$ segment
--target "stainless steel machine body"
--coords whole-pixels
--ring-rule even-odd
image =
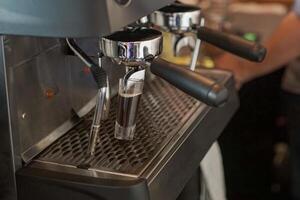
[[[1,94],[1,108],[5,111],[7,108],[6,119],[5,116],[5,112],[1,112],[1,136],[9,140],[1,140],[1,144],[10,144],[9,148],[4,148],[0,158],[11,159],[3,165],[10,164],[10,167],[3,166],[1,173],[4,177],[3,182],[9,178],[11,182],[10,186],[14,187],[14,173],[49,145],[67,131],[83,116],[93,108],[95,104],[95,97],[97,89],[90,72],[88,68],[83,65],[80,60],[73,56],[66,56],[64,52],[64,48],[61,44],[59,39],[13,36],[1,36],[1,79],[2,83]],[[108,61],[105,65],[110,76],[112,84],[117,85],[117,80],[114,79],[124,72],[121,68],[114,69]],[[88,40],[81,43],[88,44],[90,53],[96,56],[97,40],[90,42]],[[9,174],[6,170],[12,170]],[[90,44],[95,43],[94,47]],[[7,177],[10,173],[11,177]]]
[[[116,109],[114,98],[109,118],[105,121],[100,133],[99,147],[89,166],[82,166],[83,155],[87,148],[87,140],[97,89],[89,69],[75,55],[70,55],[63,40],[56,38],[31,37],[14,35],[31,35],[68,37],[101,36],[117,29],[166,5],[169,0],[143,1],[96,1],[100,6],[97,21],[90,21],[95,15],[89,5],[81,6],[86,1],[78,0],[74,1],[64,0],[32,4],[18,4],[19,8],[24,8],[22,12],[15,6],[17,2],[9,0],[0,3],[0,33],[5,35],[0,35],[0,131],[0,191],[1,199],[63,199],[67,198],[78,199],[113,199],[142,197],[142,199],[175,199],[212,143],[218,136],[238,106],[238,102],[231,74],[218,71],[202,71],[207,75],[227,86],[231,94],[227,104],[220,108],[212,108],[192,98],[158,78],[148,78],[138,120],[137,138],[131,142],[120,142],[113,138],[113,125]],[[103,59],[103,66],[108,74],[112,88],[112,94],[116,93],[117,79],[124,75],[124,68],[116,66],[108,59]],[[98,37],[90,39],[77,39],[78,45],[97,61],[98,45]],[[56,18],[63,15],[70,16],[62,20]],[[94,27],[89,29],[95,23],[99,24],[100,29]],[[85,17],[78,18],[80,9]],[[55,9],[55,2],[58,9],[52,14],[51,10]],[[70,22],[73,26],[62,26]],[[14,26],[13,20],[20,22]]]
[[[237,96],[234,92],[230,94],[228,104],[221,108],[212,108],[190,97],[159,78],[147,81],[145,91],[142,97],[138,119],[136,138],[132,141],[119,141],[113,137],[114,131],[114,121],[116,113],[116,98],[112,103],[112,111],[109,118],[105,123],[101,132],[96,156],[89,161],[88,170],[79,167],[85,160],[85,151],[87,144],[87,138],[88,128],[91,122],[91,114],[84,119],[77,126],[54,143],[35,159],[28,168],[21,171],[21,181],[23,173],[34,170],[49,170],[58,173],[81,175],[92,178],[107,179],[115,181],[113,182],[127,181],[138,187],[138,182],[146,184],[147,192],[142,199],[168,200],[176,199],[182,189],[198,166],[199,162],[207,152],[211,144],[215,141],[235,110],[238,106]],[[233,90],[234,84],[229,72],[203,70],[202,73],[224,84]],[[34,178],[24,182],[29,187],[36,187]],[[41,185],[47,185],[47,178],[37,184]],[[64,187],[76,189],[72,184]],[[76,179],[71,178],[67,180],[76,182]]]
[[[21,35],[71,37],[81,37],[92,36],[96,39],[87,39],[82,42],[82,47],[96,57],[98,50],[97,37],[110,33],[138,19],[171,2],[170,0],[146,2],[136,1],[115,1],[87,1],[79,0],[73,1],[65,0],[36,2],[38,1],[22,2],[9,0],[0,2],[0,35],[0,61],[1,71],[0,75],[1,87],[1,149],[0,153],[1,163],[0,181],[1,189],[1,195],[16,197],[15,172],[52,142],[73,126],[78,116],[82,116],[94,106],[94,99],[96,88],[89,71],[78,59],[72,56],[66,56],[59,38],[44,38],[11,35]],[[118,76],[118,72],[123,70],[112,67],[104,61],[107,70],[111,81]]]
[[[188,176],[189,167],[182,163],[192,162],[191,168],[204,156],[210,145],[216,138],[238,105],[235,93],[226,107],[214,109],[191,98],[160,80],[155,80],[153,84],[149,84],[148,88],[143,98],[142,110],[139,116],[138,137],[130,144],[123,144],[115,140],[112,135],[115,110],[111,111],[111,116],[100,133],[100,143],[97,156],[89,170],[75,168],[81,163],[90,125],[90,118],[80,119],[95,105],[93,100],[97,90],[90,73],[84,66],[79,59],[73,56],[64,56],[59,40],[52,39],[11,36],[2,36],[2,48],[5,58],[1,69],[5,69],[6,75],[1,77],[9,84],[3,84],[1,91],[8,92],[8,107],[0,107],[4,110],[9,107],[9,117],[5,118],[5,112],[1,112],[2,132],[1,147],[1,159],[6,160],[5,164],[12,164],[9,168],[5,165],[3,173],[4,180],[11,181],[10,186],[14,185],[14,172],[29,164],[28,168],[39,168],[52,170],[60,172],[75,173],[105,178],[138,179],[145,178],[149,179],[151,194],[160,196],[174,187],[182,188]],[[112,83],[117,83],[117,76],[121,77],[124,73],[123,68],[114,66],[107,60],[104,65],[109,73]],[[47,48],[30,57],[27,53],[36,53],[33,51],[21,50],[22,43],[27,43],[34,48],[45,43],[50,44]],[[229,74],[225,73],[208,71],[208,74],[227,83],[233,89]],[[196,142],[193,146],[200,148],[194,152],[194,158],[185,156],[193,151],[188,143],[184,143],[184,150],[176,150],[187,140]],[[174,165],[168,163],[168,155],[177,152],[183,151],[180,155],[174,154]],[[175,170],[185,170],[184,177],[174,176],[179,173]],[[163,183],[170,188],[168,190],[158,190]],[[189,136],[192,132],[194,139],[190,140]],[[2,101],[7,100],[5,95],[2,95]],[[65,146],[60,146],[62,141],[66,142]],[[10,121],[5,127],[5,119]],[[47,148],[45,152],[39,156],[40,152]],[[178,181],[168,181],[172,177]],[[199,126],[196,131],[190,131]],[[183,162],[180,160],[189,158]],[[116,108],[114,103],[112,109]],[[168,167],[164,168],[165,163]]]
[[[153,1],[125,0],[55,0],[33,1],[3,0],[0,3],[0,33],[3,34],[24,35],[62,37],[97,37],[105,35],[118,30],[123,27],[156,10],[174,1],[171,0]]]

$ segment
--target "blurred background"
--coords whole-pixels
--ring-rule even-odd
[[[224,161],[227,192],[229,200],[264,200],[268,199],[277,200],[289,200],[290,196],[289,137],[286,130],[286,120],[283,105],[283,100],[281,86],[281,80],[284,73],[284,68],[264,77],[256,79],[244,85],[239,92],[241,101],[241,107],[231,122],[225,130],[219,140],[221,147]],[[262,42],[270,35],[281,20],[288,12],[293,4],[293,0],[202,0],[199,5],[204,9],[206,17],[206,25],[216,29],[222,29],[225,31],[237,34],[248,40]],[[214,68],[213,58],[222,53],[212,47],[206,45],[201,55],[200,61],[200,66],[206,68]],[[297,60],[290,63],[297,63]]]

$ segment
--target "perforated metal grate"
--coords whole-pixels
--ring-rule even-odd
[[[112,101],[110,116],[108,120],[104,121],[102,126],[95,156],[89,160],[90,168],[134,175],[139,175],[142,171],[180,129],[185,123],[188,118],[196,111],[200,104],[199,102],[171,86],[167,83],[159,79],[155,79],[150,84],[146,83],[144,92],[139,109],[136,135],[133,141],[120,141],[114,138],[114,126],[116,113],[117,101],[115,97]],[[85,162],[88,142],[88,136],[92,118],[92,113],[79,124],[43,152],[37,160],[50,162],[67,165],[78,166]]]

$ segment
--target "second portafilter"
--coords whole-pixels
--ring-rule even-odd
[[[195,38],[194,50],[191,61],[190,72],[186,71],[186,73],[192,74],[195,69],[199,54],[201,41],[207,42],[217,47],[243,58],[255,62],[262,62],[266,55],[266,49],[260,44],[247,41],[237,36],[219,31],[213,30],[204,26],[204,18],[202,17],[200,8],[193,6],[175,3],[152,13],[148,19],[150,19],[150,25],[160,30],[170,32],[178,37],[174,47],[175,57],[181,43],[184,45],[181,41],[185,41],[184,38]],[[201,95],[209,90],[207,97],[204,102],[210,105],[218,106],[224,103],[225,89],[216,88],[210,91],[210,85],[214,85],[213,89],[217,84],[202,75],[198,74],[197,79],[201,79],[203,84],[201,88],[198,88],[198,93],[201,89]],[[174,84],[178,84],[178,78],[171,72],[165,72],[169,80]],[[151,70],[155,73],[161,73],[166,70],[166,66],[172,65],[169,63],[164,65],[164,67],[157,67]],[[194,88],[190,92],[196,91],[195,84],[188,85]],[[185,69],[178,69],[178,71],[182,71]],[[158,66],[163,66],[159,62]]]
[[[154,26],[166,31],[173,33],[176,35],[183,35],[192,34],[197,38],[195,46],[191,64],[191,69],[194,70],[196,65],[197,58],[199,53],[200,45],[201,41],[207,42],[215,46],[238,56],[251,61],[256,62],[262,62],[266,55],[266,49],[262,45],[245,40],[237,36],[219,31],[213,30],[204,26],[204,19],[201,14],[201,11],[199,7],[176,3],[165,7],[157,11],[150,15],[150,21]]]

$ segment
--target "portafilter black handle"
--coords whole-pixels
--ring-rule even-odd
[[[263,46],[257,43],[251,42],[244,39],[235,35],[230,34],[218,31],[216,31],[206,27],[201,27],[197,29],[197,37],[201,40],[211,44],[215,46],[245,59],[256,62],[262,62],[264,59],[266,55],[267,51]]]
[[[151,64],[150,69],[152,73],[162,78],[184,92],[193,97],[207,104],[208,105],[217,107],[224,104],[227,100],[229,94],[227,88],[204,76],[200,74],[180,66],[173,64],[162,59],[156,58]]]

